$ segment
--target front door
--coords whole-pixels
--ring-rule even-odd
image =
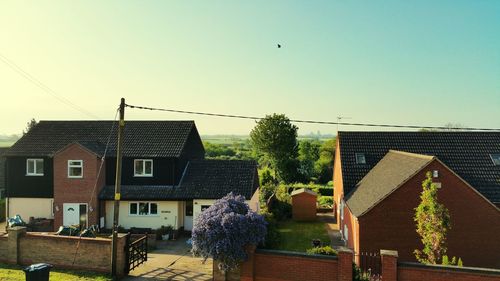
[[[66,226],[75,225],[79,225],[83,228],[87,228],[87,205],[85,204],[73,203],[64,203],[63,206],[64,210],[63,215],[63,225]]]
[[[191,231],[193,227],[193,202],[192,200],[190,201],[185,201],[185,209],[184,226],[184,230],[189,231]]]

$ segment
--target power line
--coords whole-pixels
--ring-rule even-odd
[[[500,129],[490,128],[478,128],[470,127],[458,128],[442,126],[432,126],[410,125],[385,124],[367,123],[360,123],[327,121],[305,120],[292,119],[289,121],[296,123],[318,124],[325,125],[338,125],[353,126],[372,127],[393,128],[416,129],[444,130],[451,130],[474,131],[500,131]],[[180,110],[160,108],[132,105],[126,104],[127,107],[132,108],[144,110],[159,111],[188,114],[207,116],[233,118],[241,119],[260,120],[265,118],[263,117],[249,116],[203,112],[191,111]]]
[[[24,70],[11,60],[6,57],[0,53],[0,60],[6,65],[19,74],[24,78],[41,89],[61,102],[94,119],[102,119],[97,116],[86,110],[80,106],[72,102],[68,99],[60,95],[49,87],[33,76]]]

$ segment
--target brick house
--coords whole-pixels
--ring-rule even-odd
[[[170,225],[176,229],[191,230],[194,216],[231,191],[245,196],[252,208],[257,208],[258,176],[256,162],[249,161],[204,160],[205,151],[194,122],[190,121],[128,121],[125,126],[122,166],[120,213],[119,225],[125,228],[139,227],[156,229],[163,225]],[[116,142],[117,126],[111,121],[41,121],[6,152],[7,213],[9,217],[19,214],[27,221],[30,217],[54,219],[54,229],[62,225],[78,224],[84,227],[91,225],[112,228],[116,157]]]
[[[452,227],[447,236],[448,255],[462,258],[464,265],[469,266],[500,268],[500,242],[498,238],[500,231],[500,133],[480,132],[340,132],[337,141],[334,170],[334,178],[336,210],[342,235],[348,247],[352,248],[356,254],[363,252],[377,252],[383,249],[393,249],[398,251],[400,261],[415,261],[413,251],[422,247],[413,219],[414,209],[419,204],[423,181],[427,172],[431,172],[435,183],[439,186],[438,200],[446,206],[450,213]]]

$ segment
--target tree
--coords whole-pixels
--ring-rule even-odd
[[[205,260],[210,257],[219,262],[219,269],[223,271],[228,271],[237,268],[239,264],[247,259],[247,255],[245,251],[245,246],[250,245],[256,245],[261,242],[263,242],[266,235],[266,223],[263,217],[249,209],[243,196],[236,196],[232,193],[218,200],[211,206],[200,214],[196,220],[192,232],[193,254],[203,257]]]
[[[315,163],[314,167],[315,171],[315,174],[317,178],[317,182],[321,184],[325,184],[328,182],[333,180],[333,169],[335,149],[335,145],[336,139],[330,139],[322,144],[319,151],[319,159]]]
[[[250,133],[251,140],[256,149],[265,154],[269,159],[278,179],[287,182],[292,182],[297,175],[298,164],[297,157],[298,153],[297,136],[298,127],[292,124],[288,118],[282,114],[272,114],[274,115],[269,115],[257,122],[257,124]]]
[[[30,130],[36,126],[38,122],[33,118],[28,122],[27,123],[25,130],[23,131],[23,135],[27,134]]]
[[[417,224],[417,232],[421,238],[423,249],[421,250],[416,249],[414,252],[417,260],[422,263],[431,264],[437,264],[446,253],[447,252],[446,243],[446,235],[451,227],[450,217],[449,212],[443,204],[439,203],[437,194],[438,190],[437,186],[432,181],[432,177],[430,172],[427,172],[426,177],[422,184],[423,190],[420,196],[421,202],[415,210],[414,220]]]
[[[303,177],[303,182],[309,182],[315,175],[315,162],[319,157],[319,153],[320,145],[319,141],[315,140],[303,140],[299,142],[298,159],[300,163],[299,171]]]

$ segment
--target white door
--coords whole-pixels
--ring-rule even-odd
[[[63,214],[63,225],[66,226],[75,225],[79,225],[80,223],[80,204],[76,203],[64,203],[63,206],[64,211]]]
[[[193,227],[193,201],[185,201],[184,208],[185,206],[184,219],[184,230],[189,231],[191,231]]]

